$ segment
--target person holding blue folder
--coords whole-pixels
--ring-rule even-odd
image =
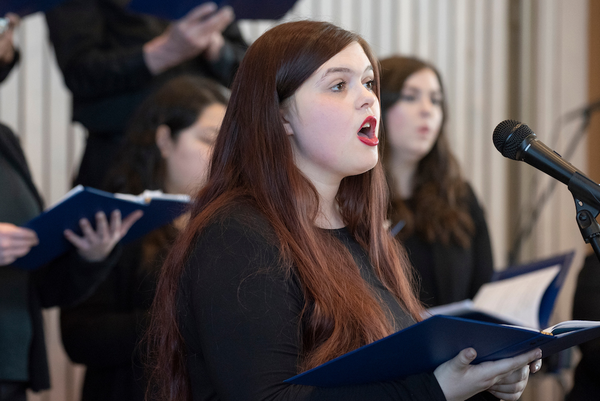
[[[49,388],[50,384],[41,311],[43,307],[72,304],[87,296],[105,278],[120,252],[114,247],[139,217],[140,213],[133,213],[122,221],[118,210],[113,214],[109,223],[103,213],[98,215],[95,231],[86,219],[80,222],[83,233],[82,238],[71,232],[65,232],[66,238],[73,243],[76,249],[33,272],[22,270],[10,265],[15,259],[28,253],[38,242],[36,232],[18,226],[41,213],[44,204],[33,182],[25,156],[17,138],[10,128],[0,123],[0,243],[0,401],[26,401],[26,389],[37,391]],[[19,21],[15,15],[8,14],[7,25],[0,35],[0,83],[5,79],[18,60],[18,56],[13,43],[13,30]]]
[[[124,245],[122,255],[108,277],[88,299],[75,306],[61,309],[61,334],[64,347],[72,361],[87,366],[81,396],[82,401],[106,400],[117,401],[143,401],[146,388],[138,344],[146,327],[148,311],[154,295],[154,288],[161,264],[184,221],[180,219],[174,223],[152,231],[140,239]],[[147,189],[158,190],[168,193],[193,195],[202,184],[206,175],[213,145],[226,108],[228,90],[213,81],[192,76],[180,76],[168,82],[142,103],[129,126],[124,144],[108,177],[105,191],[137,194]]]
[[[42,201],[34,185],[25,159],[16,137],[7,126],[0,124],[0,187],[3,195],[0,200],[0,400],[26,400],[26,389],[40,391],[50,387],[41,308],[73,304],[88,296],[106,276],[121,253],[115,246],[141,214],[134,212],[122,220],[119,211],[113,212],[109,222],[103,212],[96,216],[96,229],[84,218],[80,223],[83,233],[82,238],[71,232],[65,232],[65,236],[77,248],[34,271],[22,270],[10,265],[16,258],[24,255],[39,242],[35,232],[18,226],[42,212]]]
[[[284,380],[417,322],[423,310],[410,279],[411,271],[406,255],[386,229],[387,189],[379,154],[380,116],[378,64],[367,43],[358,35],[325,22],[299,21],[279,25],[266,32],[250,46],[235,78],[228,109],[214,149],[208,181],[193,203],[190,223],[177,240],[161,270],[148,334],[151,369],[149,399],[170,400],[410,400],[517,399],[525,388],[530,370],[539,370],[540,349],[507,359],[470,366],[477,353],[469,347],[431,372],[374,383],[327,388],[287,384]]]

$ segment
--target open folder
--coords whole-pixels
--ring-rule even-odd
[[[226,6],[231,6],[237,19],[263,19],[276,20],[282,18],[293,6],[297,0],[171,0],[167,1],[163,0],[131,0],[127,7],[132,11],[140,13],[150,14],[167,19],[176,20],[185,16],[190,10],[199,5],[208,2],[216,3],[219,8]]]
[[[496,272],[491,282],[483,285],[472,300],[466,300],[430,308],[424,317],[438,314],[464,317],[470,319],[499,323],[506,323],[541,329],[548,326],[558,294],[564,283],[574,256],[574,251],[549,258],[521,265],[510,267],[500,272]]]
[[[74,247],[63,235],[64,229],[70,229],[78,235],[82,235],[79,223],[80,219],[85,218],[95,227],[95,214],[100,211],[104,212],[109,220],[112,211],[119,209],[123,218],[135,210],[142,210],[145,214],[130,229],[122,241],[128,242],[140,237],[153,230],[171,222],[185,211],[190,201],[189,196],[165,194],[159,191],[146,191],[140,195],[114,194],[88,187],[77,186],[70,191],[58,202],[24,225],[37,233],[39,244],[31,249],[28,254],[16,260],[12,265],[28,270],[35,269],[51,261]]]
[[[327,387],[371,383],[392,380],[415,374],[430,372],[443,363],[453,358],[463,349],[472,347],[478,352],[474,364],[512,357],[540,347],[544,357],[600,336],[600,322],[588,321],[568,321],[549,328],[542,332],[534,329],[477,321],[455,317],[436,315],[382,339],[357,349],[310,370],[286,380],[287,383]]]

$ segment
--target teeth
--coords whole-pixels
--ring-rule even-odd
[[[361,127],[363,128],[370,128],[371,127],[370,123],[366,123],[366,124]]]

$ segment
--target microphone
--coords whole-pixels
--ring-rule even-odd
[[[497,125],[493,134],[493,141],[496,148],[502,155],[510,159],[523,161],[567,185],[575,198],[599,209],[600,209],[600,186],[564,159],[560,155],[538,140],[534,132],[525,124],[512,120],[506,120]]]

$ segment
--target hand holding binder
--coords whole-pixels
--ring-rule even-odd
[[[561,323],[542,331],[535,329],[497,324],[441,315],[436,315],[382,339],[350,352],[317,367],[286,380],[290,383],[328,387],[385,381],[425,372],[433,372],[437,367],[453,358],[466,348],[474,348],[477,353],[475,364],[509,358],[540,348],[545,357],[586,341],[600,337],[600,322],[590,321],[570,321]]]
[[[164,194],[159,191],[147,191],[139,195],[119,194],[113,194],[92,188],[78,186],[69,192],[53,206],[25,224],[25,227],[35,231],[39,240],[39,245],[35,246],[24,256],[14,261],[11,265],[27,269],[36,269],[73,248],[72,244],[65,238],[64,231],[68,229],[79,235],[84,234],[80,228],[80,222],[83,217],[91,222],[96,222],[95,215],[100,211],[109,216],[115,210],[119,210],[122,216],[128,216],[137,209],[143,211],[143,217],[129,228],[127,234],[121,239],[125,243],[140,237],[153,230],[169,223],[184,212],[189,202],[189,196]]]
[[[95,216],[96,224],[96,231],[85,217],[78,222],[82,231],[82,236],[79,236],[70,229],[65,229],[64,234],[68,241],[76,247],[81,257],[89,262],[97,262],[105,259],[110,253],[114,247],[127,233],[131,227],[143,214],[142,210],[137,210],[128,215],[125,219],[121,220],[121,215],[119,210],[114,210],[111,214],[110,225],[107,220],[107,216],[102,212],[97,212]]]
[[[0,223],[0,266],[10,265],[14,260],[27,254],[32,247],[38,244],[38,239],[35,231],[26,228],[18,227],[13,224],[7,223]]]

